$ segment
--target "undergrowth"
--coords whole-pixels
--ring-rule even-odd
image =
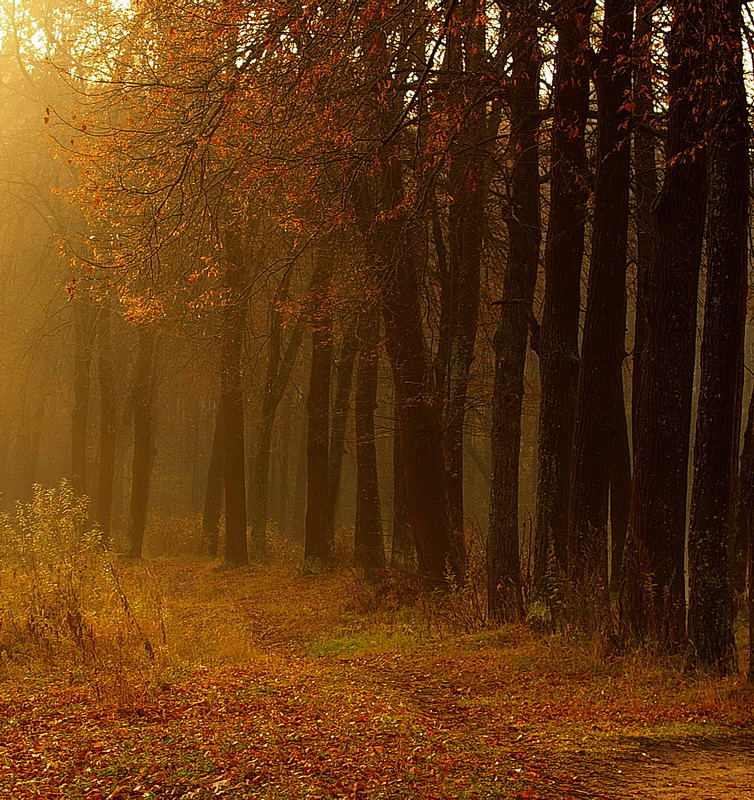
[[[142,681],[135,677],[150,672],[166,646],[161,600],[146,571],[141,571],[134,582],[119,571],[110,552],[103,546],[101,534],[89,517],[87,498],[77,497],[66,481],[51,490],[36,487],[31,502],[17,504],[12,512],[0,515],[0,667],[6,676],[22,671],[44,673],[66,671],[72,679],[90,681],[100,694],[115,698],[141,692]]]

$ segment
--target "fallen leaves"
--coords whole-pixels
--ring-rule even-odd
[[[732,685],[690,687],[664,673],[604,673],[563,652],[555,659],[549,645],[524,633],[506,643],[417,636],[407,645],[391,646],[389,636],[358,637],[358,629],[376,623],[344,612],[336,577],[309,582],[297,575],[266,577],[257,573],[211,579],[223,583],[203,588],[195,568],[162,565],[161,581],[170,602],[198,626],[208,614],[220,626],[223,614],[245,608],[250,634],[261,630],[257,655],[242,649],[235,663],[186,664],[167,679],[157,675],[152,689],[130,708],[114,705],[86,684],[72,685],[63,677],[0,682],[0,797],[54,800],[237,800],[254,797],[369,800],[477,798],[556,799],[587,796],[588,764],[596,749],[621,746],[626,734],[671,725],[680,727],[752,719],[751,695]],[[312,652],[312,641],[343,640],[345,628],[354,647]],[[305,598],[311,624],[308,639],[297,616]],[[171,600],[171,586],[184,587],[195,584],[195,599],[187,599],[185,587]]]

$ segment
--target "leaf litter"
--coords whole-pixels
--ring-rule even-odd
[[[754,795],[752,691],[737,679],[690,678],[667,666],[602,658],[559,637],[541,637],[520,629],[466,633],[434,630],[406,611],[356,614],[346,594],[352,575],[305,576],[280,568],[253,568],[230,575],[218,573],[205,564],[151,564],[169,614],[168,641],[183,658],[162,659],[151,676],[123,673],[132,690],[106,695],[95,684],[60,669],[9,675],[0,684],[0,798],[70,800],[297,798],[366,800],[416,798],[563,798],[659,798],[663,800],[730,800]]]

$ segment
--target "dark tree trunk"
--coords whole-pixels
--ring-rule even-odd
[[[225,537],[224,564],[228,567],[245,566],[248,562],[247,527],[245,475],[245,439],[241,360],[243,346],[246,304],[241,298],[244,280],[243,257],[239,244],[231,232],[229,236],[231,258],[226,267],[226,283],[230,293],[228,304],[223,310],[223,332],[221,370],[221,392],[220,403],[223,420],[223,470],[225,505]]]
[[[91,307],[86,301],[74,298],[71,302],[74,320],[75,348],[74,404],[72,416],[71,471],[71,485],[77,495],[87,494],[87,463],[88,457],[87,434],[89,414],[91,365],[93,352],[93,342],[96,325],[96,318]]]
[[[117,408],[113,369],[112,334],[111,332],[112,320],[110,309],[103,307],[99,310],[98,327],[98,368],[100,403],[100,418],[99,467],[97,501],[97,519],[101,529],[104,544],[109,545],[111,541],[112,524],[113,489],[115,466],[116,431]]]
[[[598,110],[592,251],[588,282],[585,320],[578,385],[571,501],[571,552],[569,556],[569,572],[576,583],[584,580],[607,587],[607,531],[611,457],[616,406],[616,385],[621,378],[622,362],[625,355],[626,279],[630,176],[630,139],[631,47],[633,28],[634,0],[606,0],[603,33],[596,74]]]
[[[457,81],[450,93],[451,115],[462,113],[463,125],[451,143],[448,188],[451,198],[448,216],[447,274],[449,287],[446,293],[448,333],[447,362],[444,372],[447,388],[443,441],[448,474],[449,495],[454,535],[462,538],[464,521],[463,479],[464,473],[463,442],[470,373],[474,357],[479,316],[480,270],[489,166],[485,142],[488,137],[487,104],[469,94],[475,76],[479,76],[486,59],[485,26],[478,23],[481,2],[473,0],[460,5],[457,33],[449,38],[447,63],[450,81]]]
[[[315,567],[328,568],[332,566],[333,556],[333,522],[331,512],[329,477],[330,403],[332,364],[332,323],[328,307],[329,277],[323,277],[312,286],[314,313],[312,325],[312,352],[309,387],[307,402],[307,492],[305,542],[305,560]]]
[[[303,325],[297,324],[294,328],[289,341],[283,350],[281,316],[277,305],[287,291],[287,280],[274,299],[274,304],[271,310],[269,351],[260,425],[252,480],[251,525],[251,535],[252,557],[257,560],[265,560],[267,556],[266,530],[268,515],[268,487],[274,425],[278,407],[285,391],[293,364],[303,338]]]
[[[292,398],[290,392],[284,395],[280,429],[280,442],[281,449],[280,472],[281,479],[275,509],[275,518],[278,522],[279,531],[285,535],[288,534],[287,526],[288,520],[288,503],[291,486],[294,482],[290,480],[289,472],[291,459],[292,439]]]
[[[561,5],[561,14],[557,17],[558,43],[553,92],[554,115],[552,140],[550,209],[544,258],[545,292],[538,352],[540,369],[541,395],[538,446],[538,471],[535,540],[534,586],[537,597],[551,596],[546,587],[549,568],[556,565],[565,571],[567,560],[568,514],[579,358],[578,351],[581,273],[584,247],[584,234],[589,190],[588,165],[584,135],[589,102],[589,28],[593,0],[574,0]]]
[[[731,573],[734,590],[743,595],[747,590],[746,578],[750,532],[754,523],[754,390],[750,396],[739,467],[736,497],[736,528],[731,544]]]
[[[403,234],[396,231],[393,239],[396,243],[396,256],[401,263],[387,269],[384,293],[384,315],[387,345],[394,379],[407,500],[420,570],[431,583],[444,583],[448,569],[460,576],[463,572],[463,551],[461,541],[454,535],[443,451],[441,425],[429,396],[428,385],[429,373],[423,335],[414,252],[408,247]]]
[[[414,566],[416,562],[416,557],[406,488],[404,467],[399,426],[399,421],[396,414],[392,439],[393,495],[392,538],[390,563],[392,568],[406,568]]]
[[[613,430],[611,435],[610,470],[610,530],[611,534],[610,571],[611,588],[615,590],[619,589],[621,565],[627,537],[630,511],[631,489],[631,460],[629,436],[622,373],[617,374],[615,393],[615,407],[613,419]]]
[[[154,451],[153,428],[153,393],[154,331],[147,325],[142,325],[138,332],[138,348],[133,389],[134,429],[134,444],[132,478],[128,536],[129,546],[128,557],[138,559],[142,557],[145,530],[149,505],[150,482]]]
[[[453,529],[439,415],[432,395],[430,367],[423,330],[418,268],[420,256],[410,215],[401,209],[403,194],[401,166],[393,145],[382,148],[376,197],[371,197],[369,187],[362,185],[356,197],[358,218],[372,249],[382,268],[380,279],[387,351],[392,368],[407,500],[420,570],[430,584],[444,584],[448,569],[459,576],[463,574],[463,544]]]
[[[415,230],[416,220],[407,208],[400,145],[390,128],[403,116],[403,93],[392,88],[387,98],[388,114],[383,90],[397,85],[390,72],[390,53],[384,28],[374,30],[373,50],[380,79],[368,101],[373,114],[373,136],[379,147],[373,170],[364,173],[354,185],[352,197],[358,222],[373,257],[380,266],[378,281],[381,291],[386,347],[392,370],[401,441],[407,496],[420,571],[430,584],[444,584],[448,570],[461,577],[464,569],[463,542],[453,526],[448,481],[443,449],[441,422],[435,400],[430,361],[424,334],[419,279],[421,266],[425,257],[420,239]]]
[[[375,570],[384,568],[385,562],[378,478],[374,415],[377,405],[379,354],[379,315],[365,312],[361,316],[358,339],[360,343],[356,384],[355,406],[356,492],[355,536],[355,561],[369,577]]]
[[[698,284],[707,194],[704,116],[700,95],[706,46],[702,32],[703,19],[697,0],[676,0],[668,51],[669,62],[668,83],[669,106],[665,180],[655,206],[655,256],[646,277],[646,337],[642,352],[641,383],[635,411],[633,492],[629,546],[624,559],[621,606],[624,635],[650,638],[666,650],[678,649],[685,637],[685,594],[684,571],[688,458],[694,366]]]
[[[754,524],[749,529],[748,552],[748,620],[749,648],[748,656],[749,658],[748,667],[748,682],[754,682]]]
[[[354,368],[359,348],[359,340],[357,332],[358,319],[354,316],[348,323],[343,333],[339,356],[335,363],[335,385],[329,449],[329,481],[331,509],[330,513],[333,524],[335,524],[340,488],[348,415],[350,407]]]
[[[224,484],[223,472],[224,456],[223,433],[223,415],[220,403],[218,403],[215,413],[210,459],[208,467],[203,511],[202,528],[203,548],[207,555],[214,557],[218,556],[219,548],[220,520],[222,511]]]
[[[291,512],[291,527],[293,538],[297,541],[301,542],[305,541],[306,517],[307,475],[308,449],[307,445],[308,435],[308,424],[301,424],[299,437],[297,437],[298,445],[296,452],[296,462],[297,460],[293,505]]]
[[[521,427],[527,335],[533,320],[532,306],[541,242],[539,198],[539,151],[538,144],[539,72],[540,58],[533,21],[526,20],[513,47],[513,77],[509,98],[511,114],[511,135],[510,150],[515,160],[512,170],[510,204],[506,220],[509,237],[508,263],[503,285],[501,317],[495,336],[495,375],[492,402],[492,453],[488,547],[488,604],[491,617],[501,622],[520,617],[523,611],[519,546],[519,521],[518,506]]]
[[[635,425],[636,408],[641,378],[641,359],[644,346],[646,322],[645,313],[646,294],[649,289],[646,279],[647,273],[653,260],[654,244],[652,206],[657,196],[658,182],[655,135],[649,128],[653,113],[652,47],[652,14],[657,5],[656,0],[639,0],[635,30],[634,112],[635,126],[633,137],[634,186],[635,209],[634,214],[637,252],[636,257],[635,320],[634,331],[632,389],[632,430]]]
[[[740,431],[743,379],[748,266],[749,134],[743,70],[741,0],[720,0],[707,6],[708,40],[716,44],[709,52],[712,68],[709,127],[709,207],[707,233],[707,282],[700,364],[700,378],[689,535],[689,599],[688,628],[692,657],[697,663],[726,674],[736,670],[736,655],[733,628],[733,602],[728,553],[734,519],[734,493]]]

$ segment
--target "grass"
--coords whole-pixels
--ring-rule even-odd
[[[4,649],[0,687],[0,797],[123,800],[127,798],[352,798],[398,800],[405,798],[560,798],[585,796],[576,778],[586,762],[644,743],[740,734],[754,723],[751,689],[740,680],[687,675],[672,664],[644,656],[608,657],[593,643],[537,634],[521,627],[469,629],[468,616],[438,600],[402,607],[383,601],[351,571],[307,576],[283,564],[222,572],[213,561],[116,563],[117,580],[132,616],[114,610],[124,606],[118,592],[98,590],[85,598],[97,658],[85,659],[69,643],[57,653],[17,638],[13,650]],[[143,637],[153,643],[153,658],[145,657]],[[0,573],[0,587],[6,586],[7,571]]]

